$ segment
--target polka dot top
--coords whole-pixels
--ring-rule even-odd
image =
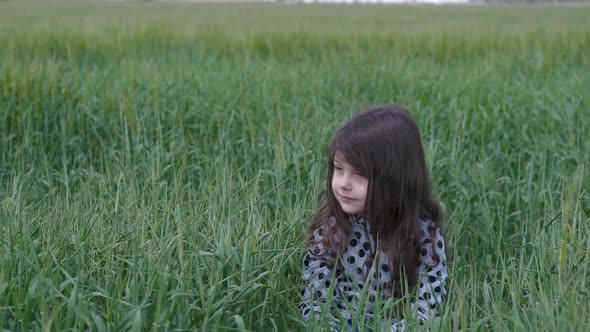
[[[373,302],[369,299],[374,299],[378,291],[390,297],[393,292],[389,284],[392,269],[387,258],[383,252],[377,257],[369,269],[365,264],[368,258],[374,256],[375,246],[368,224],[364,216],[350,215],[349,218],[353,226],[352,231],[348,238],[348,245],[339,264],[334,264],[335,258],[325,252],[322,241],[323,228],[316,230],[313,235],[311,250],[303,258],[303,277],[305,285],[302,290],[303,302],[300,309],[306,321],[313,315],[318,316],[332,289],[331,295],[334,306],[331,310],[332,319],[331,324],[332,330],[340,330],[340,317],[350,321],[354,312],[356,312],[362,291],[368,292],[369,301],[365,315],[368,319],[373,316]],[[446,284],[447,272],[444,240],[438,227],[429,220],[420,220],[422,232],[421,262],[417,270],[418,276],[416,295],[411,303],[411,307],[419,320],[423,321],[437,315],[443,306],[443,298],[446,293]],[[403,320],[391,322],[393,331],[405,329]],[[329,228],[336,223],[332,217],[328,223]],[[432,258],[434,253],[439,256],[438,262]]]

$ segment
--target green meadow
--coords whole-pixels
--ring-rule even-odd
[[[334,131],[351,115],[371,105],[395,102],[411,110],[420,126],[435,191],[444,206],[450,277],[443,315],[427,324],[431,331],[586,331],[590,323],[590,89],[590,6],[399,6],[256,4],[179,4],[82,1],[78,2],[0,1],[0,328],[7,330],[163,331],[167,330],[246,331],[325,330],[322,321],[306,324],[298,312],[305,230],[325,189],[326,147]],[[361,331],[380,328],[366,324]]]

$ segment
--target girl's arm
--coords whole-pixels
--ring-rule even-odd
[[[416,303],[419,319],[424,321],[432,317],[438,316],[443,307],[443,301],[446,294],[446,279],[448,275],[446,266],[445,243],[440,231],[441,230],[437,228],[434,238],[431,238],[432,243],[423,244],[423,254],[426,248],[426,256],[423,256],[422,271],[419,281],[419,288],[417,291],[417,299]],[[432,260],[436,254],[439,260]]]
[[[303,262],[303,274],[304,286],[302,290],[303,301],[300,310],[305,320],[309,321],[312,315],[318,318],[323,304],[327,301],[328,297],[332,297],[334,304],[340,307],[340,293],[336,284],[332,287],[332,283],[336,283],[342,272],[340,268],[336,266],[335,258],[326,252],[323,243],[323,238],[324,228],[314,231],[311,248],[304,257]],[[335,320],[331,325],[338,324]],[[330,293],[331,287],[334,290]]]
[[[440,231],[437,227],[433,237],[428,230],[424,233],[430,234],[423,239],[421,257],[421,265],[418,269],[419,277],[417,286],[418,286],[414,301],[411,305],[412,311],[416,312],[418,320],[423,322],[434,317],[438,316],[443,309],[444,299],[446,295],[446,279],[448,275],[446,266],[445,243]],[[405,327],[404,319],[392,325],[392,331],[404,331]],[[438,260],[432,258],[438,254]]]

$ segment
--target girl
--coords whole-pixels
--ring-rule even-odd
[[[397,300],[410,293],[410,307],[420,321],[434,317],[442,309],[447,277],[445,247],[441,231],[442,215],[441,210],[431,191],[429,175],[418,128],[410,113],[395,104],[370,109],[355,116],[338,131],[329,147],[327,193],[308,231],[308,251],[304,257],[303,278],[305,282],[301,312],[306,320],[319,317],[321,309],[330,313],[332,330],[340,330],[343,320],[351,329],[353,320],[360,310],[365,319],[372,319],[378,304],[391,299]],[[385,312],[385,316],[398,315],[385,321],[392,331],[403,330],[405,321],[399,317],[401,309]],[[367,303],[362,303],[361,298],[367,298]]]

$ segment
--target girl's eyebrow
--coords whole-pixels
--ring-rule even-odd
[[[337,157],[335,156],[333,160],[334,160],[334,163],[343,164],[341,163],[346,163],[346,160],[341,156]]]

